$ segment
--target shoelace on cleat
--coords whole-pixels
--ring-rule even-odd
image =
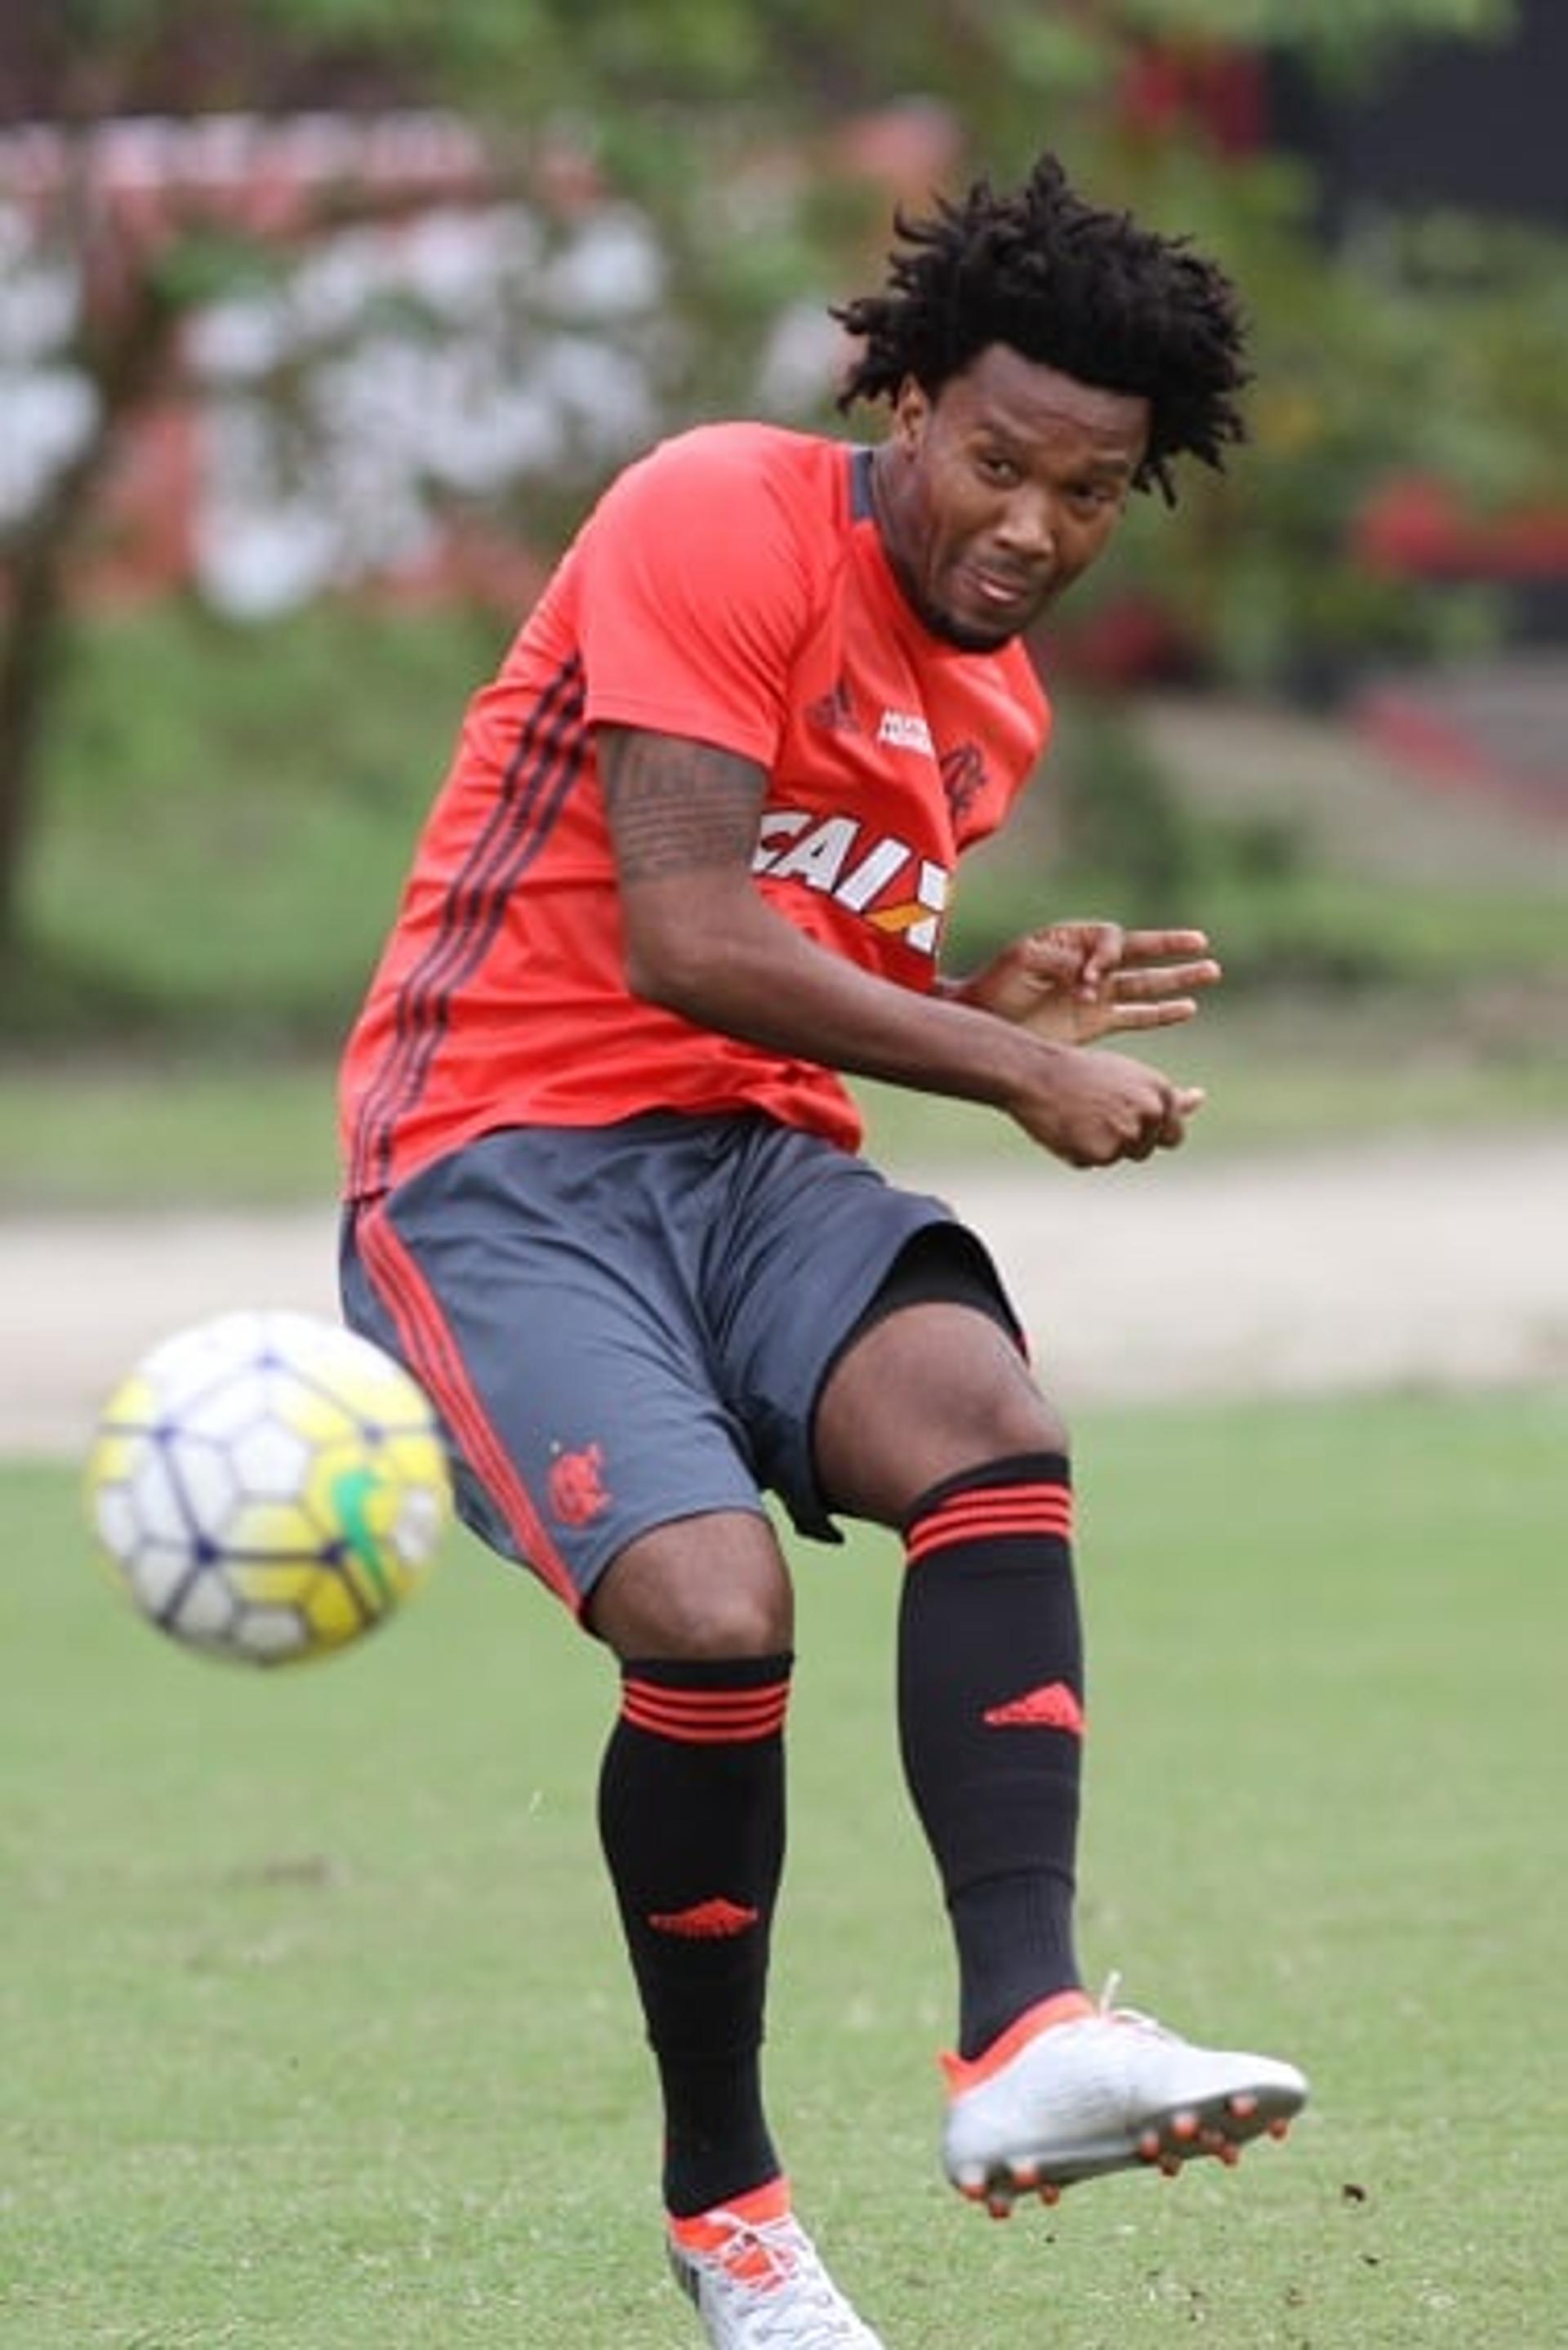
[[[1182,2036],[1143,2011],[1116,2003],[1122,1978],[1119,1970],[1114,1970],[1107,1976],[1095,2011],[1101,2020],[1144,2033],[1149,2036],[1168,2042],[1179,2042]]]
[[[781,2295],[771,2306],[757,2306],[751,2321],[752,2333],[760,2345],[774,2341],[787,2345],[787,2350],[843,2350],[847,2306],[826,2273],[809,2239],[792,2217],[737,2227],[722,2246],[702,2256],[704,2265],[718,2272],[725,2285],[753,2303],[760,2296]]]
[[[704,2255],[705,2262],[722,2271],[726,2277],[752,2291],[768,2292],[778,2288],[799,2273],[802,2265],[795,2226],[786,2219],[735,2227],[722,2245]]]

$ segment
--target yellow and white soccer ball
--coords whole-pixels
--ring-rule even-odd
[[[410,1376],[379,1348],[343,1326],[290,1310],[234,1311],[165,1339],[119,1385],[102,1412],[86,1464],[88,1515],[115,1581],[146,1618],[175,1641],[207,1655],[264,1667],[296,1662],[340,1649],[384,1621],[425,1579],[452,1514],[447,1452],[429,1400]]]

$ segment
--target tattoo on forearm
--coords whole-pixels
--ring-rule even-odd
[[[749,859],[755,843],[758,811],[765,780],[761,770],[746,760],[714,747],[671,738],[627,733],[601,739],[600,756],[607,807],[622,884]]]

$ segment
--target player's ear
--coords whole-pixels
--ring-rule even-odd
[[[907,455],[915,455],[923,441],[932,407],[929,395],[913,376],[907,376],[899,387],[892,406],[893,428],[892,437],[897,446]]]

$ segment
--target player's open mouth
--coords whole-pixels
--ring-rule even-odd
[[[978,567],[971,567],[968,575],[975,598],[996,611],[1015,612],[1030,608],[1043,598],[1046,582],[1034,577],[1001,572]]]

